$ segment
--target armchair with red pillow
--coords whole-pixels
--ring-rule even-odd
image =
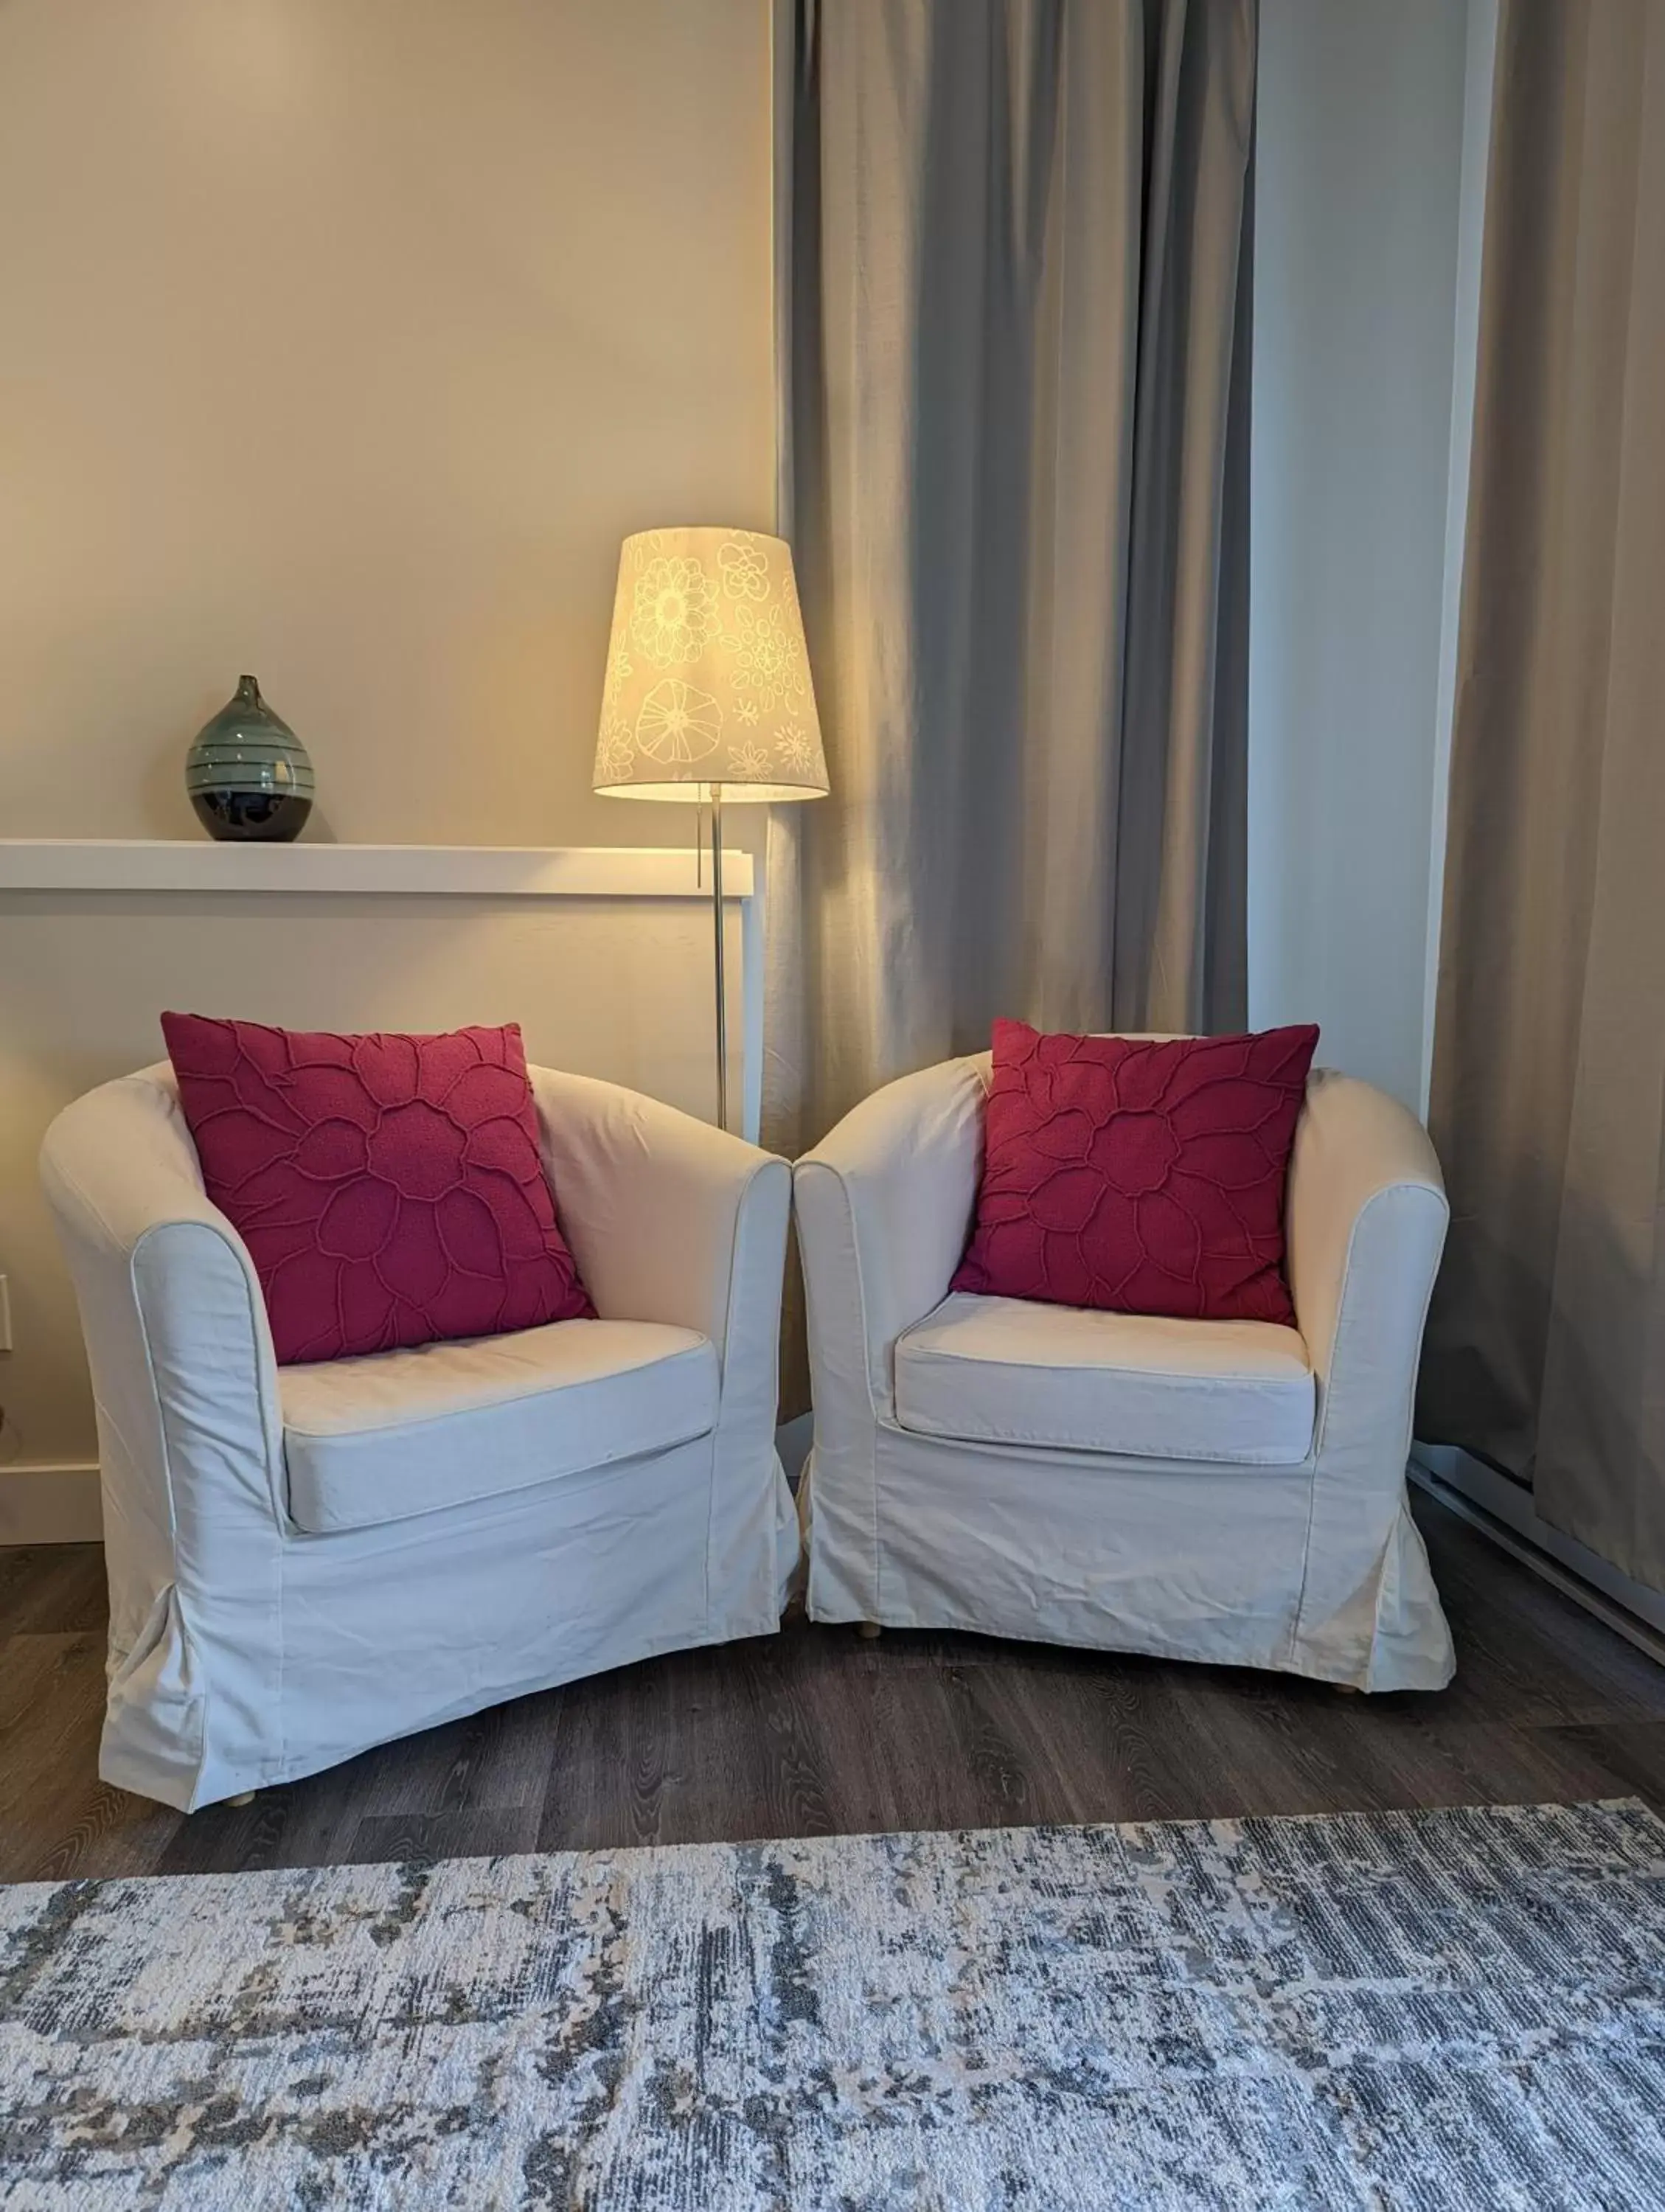
[[[1439,1687],[1453,1668],[1450,1638],[1404,1491],[1417,1354],[1447,1218],[1437,1158],[1415,1117],[1365,1082],[1311,1066],[1316,1030],[1182,1040],[1049,1035],[1001,1022],[993,1049],[902,1077],[857,1106],[793,1170],[799,1238],[805,1273],[816,1437],[809,1468],[810,1613],[817,1620],[937,1627],[1284,1669],[1369,1690]]]
[[[103,1085],[65,1109],[47,1133],[41,1170],[80,1300],[99,1418],[112,1648],[100,1771],[107,1781],[186,1809],[312,1772],[382,1741],[525,1692],[669,1650],[760,1633],[777,1626],[798,1554],[797,1521],[774,1440],[780,1291],[791,1186],[787,1164],[668,1106],[611,1084],[526,1065],[517,1029],[465,1030],[446,1036],[332,1036],[170,1015],[173,1060]]]

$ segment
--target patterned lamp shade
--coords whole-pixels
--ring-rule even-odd
[[[790,549],[783,540],[732,528],[684,527],[647,532],[626,538],[622,553],[593,777],[594,789],[616,797],[707,802],[717,786],[724,800],[794,801],[826,794],[828,780]]]

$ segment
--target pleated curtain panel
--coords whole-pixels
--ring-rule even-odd
[[[1536,1513],[1648,1586],[1665,1590],[1665,3],[1654,0],[1504,0],[1499,19],[1431,1109],[1454,1212],[1429,1333],[1418,1429],[1428,1439],[1460,1444],[1531,1486]]]
[[[781,528],[793,544],[827,743],[831,799],[770,826],[765,1140],[795,1151],[884,1080],[986,1042],[996,1014],[1061,1028],[1221,1029],[1243,1024],[1249,301],[1256,4],[1239,0],[780,0],[776,18],[776,228]]]

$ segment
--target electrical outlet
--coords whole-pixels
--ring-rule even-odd
[[[13,1349],[10,1306],[8,1277],[0,1273],[0,1353],[9,1352]]]

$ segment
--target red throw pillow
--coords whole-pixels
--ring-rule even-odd
[[[986,1157],[973,1235],[951,1289],[1102,1310],[1174,1317],[1294,1322],[1283,1268],[1285,1173],[1319,1030],[1310,1024],[1249,1035],[1153,1042],[1124,1037],[1041,1034],[1021,1022],[994,1024],[994,1074],[987,1109]]]
[[[561,1231],[539,1149],[536,1115],[520,1027],[471,1028],[437,1036],[290,1032],[258,1024],[165,1012],[161,1020],[208,1193],[246,1242],[265,1297],[277,1361],[295,1364],[493,1334],[595,1314]]]

